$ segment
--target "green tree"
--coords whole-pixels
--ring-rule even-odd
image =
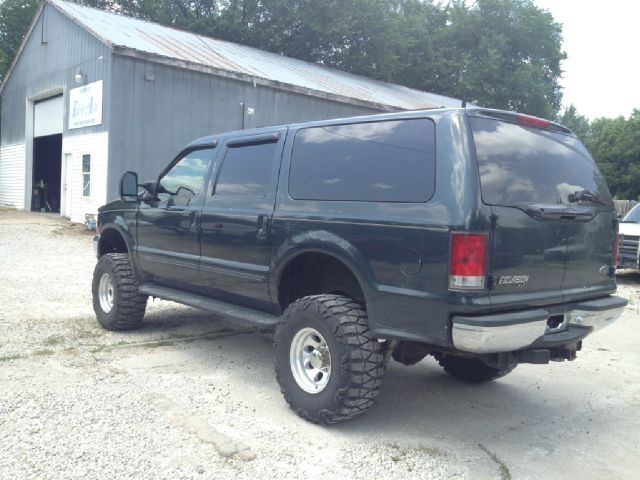
[[[561,104],[561,89],[559,82],[561,75],[560,63],[566,56],[562,50],[562,29],[549,12],[536,7],[531,0],[479,0],[470,7],[460,0],[455,0],[448,8],[448,26],[436,53],[435,72],[442,68],[443,74],[424,77],[422,88],[461,97],[467,92],[470,100],[485,106],[519,111],[553,119]]]
[[[640,195],[640,110],[636,108],[628,119],[621,116],[616,118],[598,118],[591,123],[587,146],[602,170],[613,196],[623,199],[638,199]]]
[[[570,129],[584,142],[588,139],[590,130],[590,124],[588,119],[584,115],[579,114],[575,105],[571,104],[557,117],[556,121],[562,125],[567,127]]]
[[[81,3],[244,44],[355,73],[459,98],[468,95],[469,100],[483,106],[516,110],[554,119],[560,104],[560,62],[563,58],[561,27],[548,12],[535,6],[532,0],[478,0],[472,4],[462,0],[453,0],[449,3],[433,0],[76,0]],[[37,4],[35,0],[3,0],[0,30],[10,41],[0,55],[5,64],[12,58]]]

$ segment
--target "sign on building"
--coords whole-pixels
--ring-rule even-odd
[[[69,90],[69,114],[68,129],[80,128],[89,126],[100,125],[102,121],[102,94],[103,82],[102,80],[80,87]]]

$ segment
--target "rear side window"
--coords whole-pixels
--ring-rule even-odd
[[[424,119],[405,120],[313,127],[299,130],[295,137],[291,162],[289,182],[289,192],[292,198],[302,200],[366,201],[387,202],[425,202],[433,196],[435,181],[435,127],[432,121]]]
[[[576,138],[563,134],[532,127],[491,119],[470,117],[480,175],[482,196],[485,203],[494,205],[513,206],[519,203],[541,203],[545,204],[592,203],[594,196],[602,203],[611,204],[611,198],[603,177],[583,145]],[[590,195],[580,195],[586,192]]]
[[[214,194],[218,197],[236,195],[266,197],[271,187],[273,164],[277,142],[270,142],[230,145],[227,150],[216,186]]]

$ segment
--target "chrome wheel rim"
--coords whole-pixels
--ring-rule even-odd
[[[98,290],[98,295],[101,308],[105,313],[109,313],[113,307],[114,293],[114,289],[110,273],[104,273],[100,279]]]
[[[318,331],[312,328],[305,328],[298,331],[291,342],[290,353],[290,364],[293,376],[298,386],[308,393],[313,394],[319,393],[326,387],[331,375],[331,355],[325,339]]]

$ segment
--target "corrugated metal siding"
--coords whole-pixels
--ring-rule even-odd
[[[68,187],[70,190],[71,204],[70,221],[75,222],[84,222],[85,213],[97,213],[98,207],[106,203],[106,195],[108,155],[108,132],[101,132],[92,134],[80,135],[69,137],[63,137],[63,158],[66,153],[72,153],[71,174],[72,184]],[[90,197],[82,197],[82,158],[83,154],[91,154],[91,188]]]
[[[254,115],[245,115],[245,128],[319,119],[343,117],[378,112],[372,109],[345,104],[271,88],[194,71],[176,68],[129,57],[113,56],[113,81],[111,94],[112,118],[110,133],[109,200],[117,196],[119,176],[126,170],[137,170],[142,181],[155,178],[161,170],[185,144],[198,137],[242,128],[242,101],[249,108],[254,108]],[[154,81],[145,80],[146,74],[154,76]]]
[[[65,135],[80,135],[107,130],[110,110],[107,100],[103,106],[103,125],[67,131],[68,101],[68,90],[75,87],[74,76],[79,69],[85,74],[88,82],[102,79],[104,83],[104,92],[108,92],[110,88],[111,49],[53,7],[47,4],[7,81],[2,93],[2,117],[0,139],[2,145],[6,145],[24,142],[25,130],[26,99],[57,88],[62,88],[64,92],[65,114]],[[43,37],[48,43],[41,44]],[[42,34],[44,26],[44,38]]]
[[[285,90],[289,86],[335,96],[340,96],[389,106],[399,109],[411,109],[460,106],[459,100],[380,81],[238,44],[205,37],[189,32],[173,29],[165,26],[58,0],[49,0],[50,2],[110,44],[158,58],[173,59],[184,62],[186,68],[207,67],[241,76],[280,83]]]
[[[10,206],[20,209],[24,208],[25,168],[25,144],[14,144],[0,147],[0,206]]]

